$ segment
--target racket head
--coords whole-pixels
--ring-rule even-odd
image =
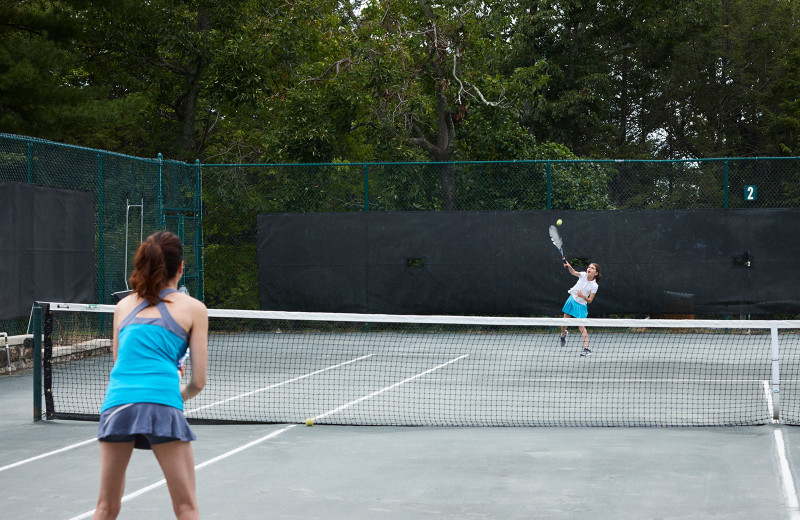
[[[561,237],[555,225],[551,225],[549,228],[549,233],[551,240],[559,252],[563,259],[564,258],[563,249],[563,242]]]

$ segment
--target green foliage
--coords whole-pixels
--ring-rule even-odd
[[[224,244],[212,243],[207,245],[205,249],[205,266],[207,273],[205,280],[205,303],[212,308],[259,309],[258,298],[258,272],[256,267],[258,264],[255,235],[252,239],[235,244]]]
[[[405,210],[474,209],[538,209],[548,204],[547,163],[528,160],[550,160],[552,207],[568,209],[719,207],[724,196],[720,163],[692,162],[633,166],[629,163],[564,162],[578,157],[663,158],[792,155],[800,154],[800,39],[798,2],[785,0],[570,1],[534,0],[485,2],[408,0],[359,2],[356,10],[347,1],[167,0],[34,0],[0,4],[0,129],[6,131],[143,156],[238,164],[274,163],[437,162],[441,164],[369,166],[370,209]],[[273,211],[357,211],[364,208],[362,167],[205,168],[206,239],[211,257],[207,273],[233,268],[222,257],[254,236],[257,213]],[[740,192],[744,183],[758,184],[764,195],[794,205],[800,199],[797,172],[730,167],[730,193]],[[245,296],[254,278],[245,274],[210,289],[215,301],[251,305]],[[465,165],[470,161],[510,161],[517,163]],[[43,176],[57,175],[37,165]]]
[[[114,117],[115,106],[104,99],[105,91],[89,83],[79,52],[73,46],[75,40],[80,40],[83,30],[82,20],[76,15],[86,2],[74,1],[33,1],[20,5],[6,3],[0,6],[0,98],[0,127],[3,131],[73,142],[88,134],[91,128]]]

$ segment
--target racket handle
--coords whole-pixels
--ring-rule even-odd
[[[187,347],[187,350],[185,354],[179,360],[177,364],[178,369],[182,369],[186,362],[189,357],[190,353],[189,349]]]

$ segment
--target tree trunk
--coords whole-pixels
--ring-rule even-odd
[[[455,147],[455,126],[452,112],[448,107],[447,99],[443,88],[437,87],[437,113],[438,117],[437,142],[433,154],[434,161],[447,163],[439,166],[439,176],[444,210],[457,210],[458,206],[455,173],[452,163]]]
[[[443,208],[445,210],[458,210],[456,183],[454,167],[452,163],[446,163],[438,166],[439,172],[439,179],[442,192]]]
[[[195,49],[196,54],[187,69],[183,92],[175,104],[175,113],[179,128],[176,144],[179,152],[185,160],[190,161],[197,156],[195,136],[195,126],[199,94],[202,88],[201,80],[206,64],[205,50],[201,46]],[[210,30],[210,16],[201,6],[198,10],[195,27],[195,32],[206,32]]]

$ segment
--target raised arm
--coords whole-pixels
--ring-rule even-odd
[[[580,273],[574,270],[574,269],[569,262],[565,260],[564,265],[573,276],[579,277]]]

